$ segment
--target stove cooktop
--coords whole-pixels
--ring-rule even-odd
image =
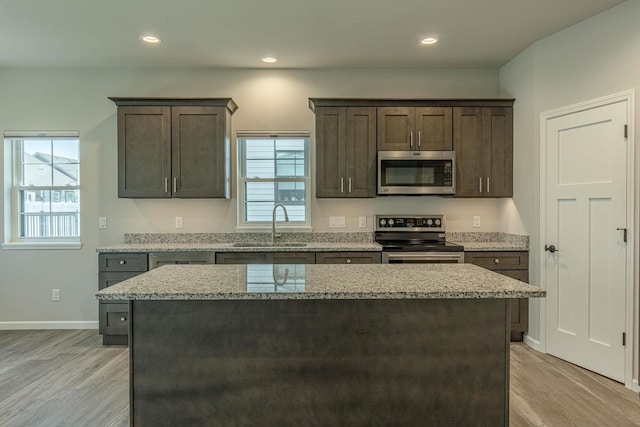
[[[390,252],[464,252],[464,246],[446,242],[426,242],[414,243],[406,242],[384,243],[380,242],[383,246],[383,251]]]

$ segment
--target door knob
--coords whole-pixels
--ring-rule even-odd
[[[555,253],[557,251],[558,251],[554,245],[545,245],[545,251],[550,251],[548,252]]]

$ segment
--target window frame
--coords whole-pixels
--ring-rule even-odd
[[[237,212],[237,229],[241,231],[252,229],[258,229],[262,230],[271,228],[272,221],[246,221],[246,183],[251,182],[264,182],[271,183],[302,182],[305,187],[305,221],[291,221],[287,222],[277,221],[279,230],[299,230],[311,231],[311,161],[310,132],[300,131],[289,132],[285,131],[271,132],[239,131],[236,136],[237,180],[237,197],[238,201]],[[278,140],[293,139],[304,140],[304,177],[287,177],[259,178],[246,176],[246,162],[247,154],[245,141],[252,139],[267,139]],[[274,155],[274,176],[277,169],[277,157]],[[286,202],[274,200],[273,204],[281,203],[287,206]],[[273,194],[275,200],[278,194]],[[278,210],[280,216],[282,211]]]
[[[4,164],[11,167],[11,172],[7,175],[11,181],[5,184],[5,188],[9,188],[10,200],[7,215],[10,219],[9,234],[5,239],[5,243],[2,245],[3,249],[29,249],[36,248],[59,249],[71,249],[80,248],[81,228],[81,186],[80,182],[81,166],[81,150],[79,133],[74,131],[46,132],[5,132],[4,143],[9,144],[10,160]],[[24,171],[23,158],[24,142],[33,139],[47,140],[76,139],[78,144],[78,176],[77,181],[78,185],[68,186],[53,185],[49,186],[35,186],[23,184]],[[20,232],[21,228],[21,191],[48,191],[50,198],[49,203],[53,203],[51,199],[56,191],[60,193],[60,202],[66,201],[65,191],[78,191],[77,236],[58,236],[22,237]],[[53,212],[49,211],[49,218]]]

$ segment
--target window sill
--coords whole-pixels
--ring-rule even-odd
[[[19,243],[14,242],[10,243],[5,243],[1,246],[3,250],[78,250],[82,248],[82,243],[78,242],[29,242]]]

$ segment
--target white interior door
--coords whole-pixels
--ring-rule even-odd
[[[622,340],[625,324],[626,254],[625,232],[627,205],[627,150],[625,134],[627,115],[627,100],[554,118],[547,120],[546,149],[546,232],[546,244],[555,246],[557,252],[545,251],[545,270],[547,289],[547,319],[546,324],[547,352],[563,359],[621,382],[625,380],[625,353]]]

